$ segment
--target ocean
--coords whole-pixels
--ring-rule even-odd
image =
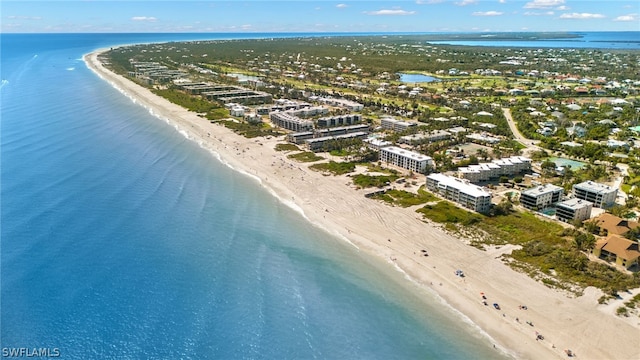
[[[476,359],[503,358],[480,330],[429,292],[420,289],[389,265],[366,257],[349,244],[309,224],[300,213],[284,205],[253,179],[237,172],[88,70],[81,56],[97,48],[134,43],[223,38],[294,36],[279,34],[79,34],[21,35],[1,34],[1,211],[1,245],[0,340],[3,355],[44,353],[66,359]]]
[[[17,350],[29,355],[37,351],[67,359],[494,359],[506,357],[494,350],[490,339],[434,295],[418,287],[390,267],[366,256],[349,244],[309,224],[302,215],[275,198],[254,179],[237,172],[88,70],[81,57],[94,49],[124,44],[189,40],[329,35],[333,34],[244,34],[1,34],[0,185],[0,339],[3,357]],[[605,44],[629,44],[606,38]]]

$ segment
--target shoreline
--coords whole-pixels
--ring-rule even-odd
[[[507,356],[530,359],[567,358],[563,349],[570,349],[583,359],[623,359],[640,358],[640,349],[637,345],[638,326],[605,311],[596,303],[601,291],[589,287],[583,296],[571,298],[561,291],[550,289],[525,275],[514,271],[497,258],[505,250],[495,249],[481,251],[427,223],[411,208],[392,207],[364,197],[367,190],[357,190],[346,184],[350,179],[345,176],[326,176],[307,168],[307,164],[288,159],[287,152],[274,151],[274,145],[279,142],[275,137],[247,139],[220,125],[211,123],[195,114],[154,94],[145,88],[103,67],[97,56],[108,49],[101,49],[82,56],[88,68],[135,102],[197,144],[234,170],[256,179],[259,184],[286,205],[299,213],[312,224],[349,243],[365,254],[385,263],[425,291],[433,292],[473,327],[479,329]],[[503,309],[498,311],[481,303],[480,292],[486,293],[489,303],[498,302]],[[464,278],[456,277],[454,272],[459,267],[468,275]],[[535,339],[536,332],[543,334],[546,339],[539,341]],[[422,257],[421,249],[428,249],[429,257]],[[527,310],[518,309],[523,304],[527,305]],[[535,326],[528,326],[524,321],[531,321]]]

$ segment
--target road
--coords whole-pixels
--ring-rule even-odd
[[[513,134],[515,139],[527,148],[523,150],[523,155],[530,152],[544,150],[536,145],[541,141],[537,140],[533,140],[525,138],[519,131],[514,121],[509,108],[502,108],[505,117],[508,123],[510,129]]]

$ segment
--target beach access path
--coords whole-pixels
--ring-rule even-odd
[[[368,191],[355,189],[347,176],[325,176],[309,169],[308,165],[286,158],[287,153],[274,151],[275,144],[283,141],[279,138],[245,138],[220,125],[212,123],[154,94],[147,89],[106,69],[98,58],[100,50],[84,56],[86,63],[96,74],[133,98],[141,105],[153,110],[156,115],[206,149],[218,154],[223,161],[237,170],[253,176],[266,188],[285,202],[300,209],[311,223],[346,241],[391,271],[402,271],[413,281],[407,286],[417,286],[425,296],[438,297],[460,313],[461,320],[468,319],[488,334],[488,343],[517,359],[540,359],[567,358],[564,349],[570,349],[581,359],[639,359],[640,355],[638,324],[627,321],[599,308],[597,301],[601,294],[599,290],[588,288],[582,297],[573,297],[564,292],[551,289],[521,273],[512,270],[499,259],[501,249],[482,251],[443,231],[437,226],[426,222],[411,208],[392,207],[363,196]],[[453,274],[457,268],[463,270],[466,276],[460,277]],[[489,306],[482,305],[481,292],[486,295]],[[544,340],[536,340],[536,333],[544,334]],[[501,311],[490,305],[500,303]],[[424,256],[422,250],[427,250],[430,256]]]

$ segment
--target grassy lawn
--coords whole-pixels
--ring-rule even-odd
[[[300,162],[312,162],[322,160],[325,158],[316,155],[315,153],[306,151],[308,152],[302,152],[288,155],[287,157],[296,160]]]
[[[311,165],[310,168],[313,170],[325,172],[329,172],[335,175],[340,175],[352,172],[356,169],[355,168],[356,164],[352,162],[339,162],[331,161],[327,163],[320,163]]]
[[[277,151],[298,151],[300,150],[299,147],[293,144],[287,143],[278,143],[280,144],[276,144],[275,149]]]
[[[359,174],[353,177],[353,183],[361,188],[376,187],[380,188],[389,184],[397,179],[399,177],[396,175],[387,175],[375,176]]]

